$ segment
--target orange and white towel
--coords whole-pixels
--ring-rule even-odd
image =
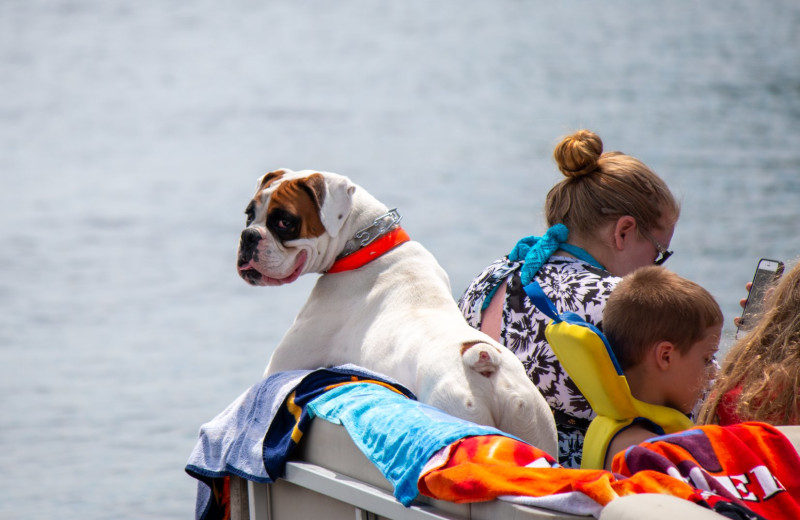
[[[747,423],[728,427],[712,426],[697,427],[680,433],[656,438],[617,455],[614,460],[614,472],[563,468],[551,457],[539,449],[507,437],[493,436],[468,437],[453,443],[431,460],[423,471],[418,483],[421,494],[435,498],[457,502],[472,502],[500,499],[557,510],[568,513],[598,516],[604,506],[618,497],[641,493],[659,493],[673,495],[737,518],[800,519],[800,458],[791,443],[776,428],[760,423]]]

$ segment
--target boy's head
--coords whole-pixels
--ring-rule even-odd
[[[721,309],[711,294],[699,285],[659,266],[648,266],[636,270],[623,278],[607,300],[603,315],[603,330],[623,370],[639,364],[645,357],[648,351],[659,342],[667,341],[673,344],[678,351],[685,354],[696,343],[705,337],[710,327],[721,327],[723,320]]]
[[[674,408],[689,414],[708,386],[716,371],[714,361],[720,338],[723,320],[721,309],[710,293],[698,285],[659,266],[647,266],[639,269],[624,277],[609,297],[604,312],[603,329],[627,379],[633,396],[642,401]]]

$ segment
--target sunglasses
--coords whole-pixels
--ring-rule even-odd
[[[659,255],[655,258],[654,263],[656,265],[662,265],[669,258],[675,253],[669,250],[664,247],[651,235],[644,230],[640,229],[641,234],[645,236],[653,244]]]

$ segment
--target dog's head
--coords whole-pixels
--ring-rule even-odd
[[[259,181],[255,195],[246,208],[246,227],[241,234],[239,246],[237,266],[240,276],[251,285],[269,286],[290,283],[306,272],[321,272],[327,268],[335,255],[335,251],[329,251],[340,232],[352,208],[355,185],[346,177],[332,173],[307,170],[296,172],[285,168],[265,174]]]

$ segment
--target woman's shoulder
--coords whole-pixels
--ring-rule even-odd
[[[519,261],[515,262],[508,259],[508,257],[501,257],[492,262],[484,267],[480,273],[472,279],[466,292],[483,292],[487,285],[491,287],[507,277],[511,273],[519,268],[524,263]]]
[[[563,282],[578,281],[585,285],[592,284],[612,290],[621,279],[605,270],[591,265],[579,259],[565,256],[553,256],[543,266],[540,272],[546,275],[557,277]]]
[[[536,278],[545,292],[554,302],[560,312],[570,311],[576,313],[589,322],[598,325],[602,322],[602,312],[608,297],[621,279],[601,269],[592,266],[580,260],[569,257],[552,257],[537,274]]]
[[[510,262],[507,257],[501,257],[488,265],[471,281],[457,303],[459,308],[471,326],[479,329],[482,319],[482,312],[491,300],[495,292],[504,279],[521,265],[521,262]]]

